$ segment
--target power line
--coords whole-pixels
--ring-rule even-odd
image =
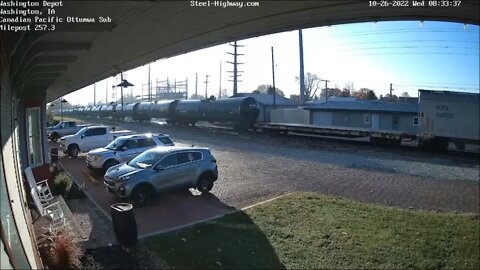
[[[393,40],[381,41],[361,42],[352,42],[336,44],[336,46],[353,46],[359,44],[359,45],[372,44],[394,43],[430,43],[428,42],[435,43],[435,42],[442,43],[465,43],[470,44],[474,43],[475,44],[479,44],[479,42],[477,41],[471,41],[451,40],[445,40],[447,39],[439,40],[410,40],[404,39],[406,40]]]
[[[352,51],[371,50],[375,50],[394,49],[421,49],[428,48],[447,49],[451,49],[478,50],[478,47],[470,47],[450,46],[389,46],[385,47],[370,47],[360,48],[342,49],[338,51]]]
[[[443,53],[437,52],[439,53],[425,52],[400,52],[396,53],[377,53],[357,54],[347,54],[350,56],[361,56],[380,55],[452,55],[471,56],[479,56],[479,54],[461,53]]]
[[[403,28],[383,29],[368,30],[362,31],[353,31],[339,32],[339,34],[344,35],[354,34],[359,33],[365,33],[382,32],[401,31],[401,32],[410,31],[429,31],[434,30],[432,31],[447,30],[451,31],[472,32],[476,32],[472,29],[464,29],[463,26],[460,30],[460,28],[456,29],[442,27],[432,28],[427,28],[423,27],[425,28]],[[331,27],[335,29],[335,26]]]
[[[337,38],[344,38],[360,36],[378,35],[397,34],[420,33],[418,32],[427,33],[471,33],[475,34],[479,32],[477,31],[469,30],[445,29],[439,28],[441,29],[413,29],[391,30],[383,30],[358,32],[354,32],[347,34],[333,34],[332,37]]]
[[[395,86],[404,86],[411,87],[428,88],[446,89],[459,90],[467,90],[472,91],[477,90],[477,92],[480,88],[472,88],[460,87],[456,87],[433,85],[408,85],[395,84]]]
[[[453,85],[462,85],[466,86],[467,85],[478,86],[478,84],[459,83],[447,82],[416,82],[412,81],[408,82],[404,81],[403,82],[399,82],[394,84],[401,85],[433,85],[437,84],[446,85],[444,84]]]

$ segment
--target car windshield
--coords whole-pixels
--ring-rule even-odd
[[[87,128],[88,127],[85,127],[81,129],[74,135],[79,135],[83,133]]]
[[[152,166],[160,160],[164,155],[164,154],[153,151],[146,151],[130,161],[127,164],[132,167],[144,169]]]
[[[118,150],[124,145],[127,140],[128,139],[118,138],[108,144],[105,148],[111,150]]]
[[[173,142],[169,139],[171,138],[164,136],[166,137],[161,137],[161,136],[157,138],[161,141],[159,142],[161,142],[166,145],[173,145]]]

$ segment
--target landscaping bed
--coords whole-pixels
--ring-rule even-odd
[[[286,196],[265,204],[212,221],[172,233],[149,238],[145,240],[145,247],[156,256],[161,257],[171,268],[283,268],[298,269],[341,268],[345,269],[368,268],[436,268],[476,269],[480,268],[479,231],[480,220],[478,215],[451,214],[417,211],[377,206],[311,193],[301,193]]]
[[[52,192],[55,196],[61,196],[72,213],[70,222],[71,226],[67,231],[65,229],[54,235],[47,233],[45,238],[38,246],[44,265],[51,269],[156,269],[165,268],[160,259],[150,257],[148,252],[142,249],[141,245],[130,249],[125,249],[116,244],[116,239],[113,233],[111,221],[106,218],[86,196],[84,192],[84,187],[77,185],[63,168],[59,167],[52,175],[50,181],[50,185]],[[88,235],[88,241],[79,238],[79,231],[76,230],[81,230]],[[79,225],[73,226],[74,222]]]

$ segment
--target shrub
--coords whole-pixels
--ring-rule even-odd
[[[47,110],[47,126],[53,126],[59,123],[59,121],[54,118],[53,110],[50,106]]]
[[[83,256],[83,250],[74,242],[72,237],[68,234],[58,234],[52,238],[48,248],[48,252],[44,253],[44,261],[47,265],[53,269],[68,269],[77,268],[77,269],[81,267],[81,259]]]
[[[72,188],[72,180],[68,174],[64,172],[59,172],[55,177],[53,183],[52,191],[53,195],[63,195],[69,193],[71,188]]]
[[[74,182],[69,192],[67,193],[66,194],[66,199],[78,199],[86,197],[84,191],[84,187],[78,187]]]

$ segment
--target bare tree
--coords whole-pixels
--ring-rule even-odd
[[[357,99],[374,99],[374,96],[376,100],[376,96],[374,92],[374,91],[368,88],[361,88],[357,91],[354,91],[353,94]]]
[[[329,96],[336,96],[338,97],[342,95],[342,90],[337,87],[333,88],[329,88],[328,90]]]
[[[221,97],[223,98],[227,98],[229,97],[231,92],[227,89],[225,88],[221,90]]]
[[[355,88],[353,82],[349,81],[346,84],[345,82],[344,90],[345,90],[349,91],[350,95],[351,96],[355,96],[354,91],[355,93]]]
[[[402,93],[401,96],[402,97],[410,97],[410,96],[407,91],[406,91]]]
[[[273,94],[273,86],[271,85],[265,84],[261,84],[263,85],[259,85],[256,90],[255,90],[251,93],[260,93],[269,94]],[[276,87],[275,88],[275,92],[277,95],[284,96],[284,95],[283,91]]]
[[[391,102],[389,101],[394,102],[398,102],[398,98],[397,96],[393,94],[391,98],[390,99],[390,94],[386,94],[384,98],[383,99],[384,101]]]
[[[320,87],[321,78],[317,75],[309,72],[305,74],[304,84],[305,92],[304,92],[306,100],[311,100],[315,97],[317,92]],[[300,84],[300,79],[297,75],[295,78],[297,83]]]
[[[343,89],[340,94],[341,97],[350,97],[351,95],[350,91],[346,89]]]

